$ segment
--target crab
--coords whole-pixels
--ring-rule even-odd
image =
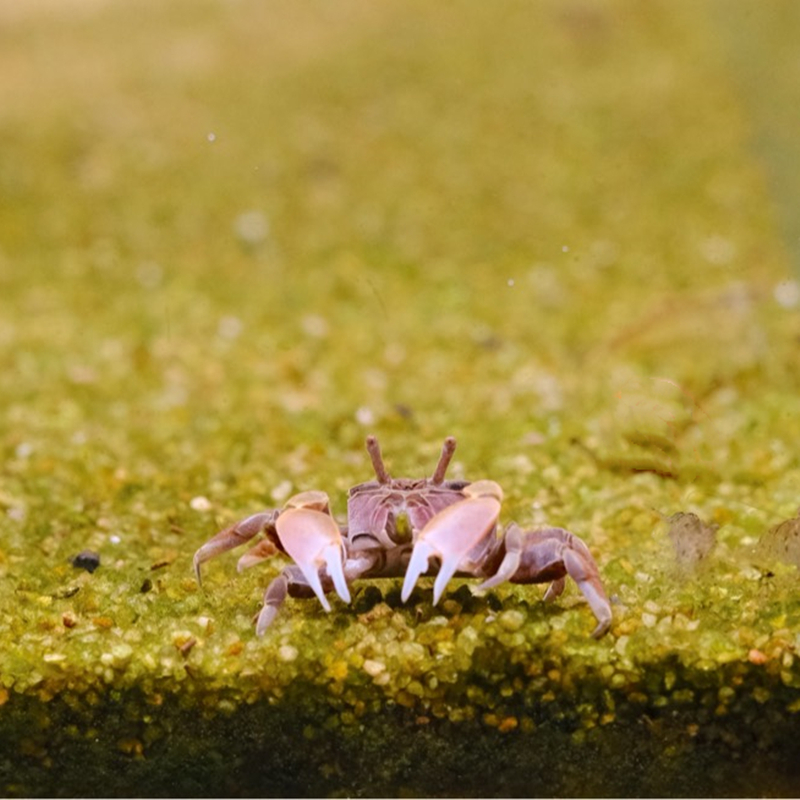
[[[265,510],[250,516],[217,533],[197,550],[192,561],[197,581],[201,584],[201,564],[262,534],[262,538],[238,560],[239,571],[280,553],[293,560],[267,587],[256,620],[256,634],[261,637],[273,621],[287,597],[317,597],[326,612],[332,609],[326,595],[333,590],[346,604],[351,600],[349,584],[356,579],[403,577],[401,600],[406,603],[418,580],[434,563],[436,574],[433,586],[433,605],[437,604],[454,575],[484,579],[476,591],[489,589],[507,581],[518,584],[550,583],[543,600],[552,601],[564,591],[567,575],[575,581],[598,622],[591,635],[598,639],[609,630],[613,614],[595,562],[586,544],[573,533],[554,527],[525,531],[512,521],[500,533],[498,523],[503,492],[494,480],[445,480],[446,472],[457,445],[454,437],[448,437],[431,478],[392,478],[386,468],[376,436],[368,436],[365,442],[377,478],[349,489],[347,526],[339,526],[331,513],[328,494],[313,489],[292,496],[282,508]]]

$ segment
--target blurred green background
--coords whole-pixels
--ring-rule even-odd
[[[229,522],[307,488],[325,488],[340,515],[347,487],[370,476],[363,436],[376,432],[393,473],[417,475],[431,471],[444,435],[460,440],[453,474],[496,479],[508,492],[503,521],[567,526],[590,544],[612,593],[624,595],[613,636],[636,636],[644,603],[656,597],[670,608],[670,586],[641,587],[636,576],[660,573],[665,535],[657,512],[693,511],[721,525],[722,573],[735,582],[759,537],[798,508],[800,233],[798,5],[792,2],[504,2],[219,1],[1,0],[0,22],[0,633],[10,644],[0,701],[88,669],[97,653],[79,634],[108,619],[124,640],[141,582],[155,564],[169,565],[142,614],[129,681],[135,682],[137,661],[207,614],[242,636],[253,665],[274,645],[253,639],[250,624],[271,568],[235,577],[232,558],[210,565],[205,595],[191,581],[190,556],[204,540]],[[318,608],[295,601],[288,606],[280,643],[295,642],[297,617],[309,614],[323,639],[334,634]],[[87,546],[99,551],[104,565],[94,576],[77,575],[68,559]],[[569,633],[582,642],[591,625],[579,606]],[[213,678],[217,664],[210,654],[202,669]],[[42,652],[65,656],[43,667]]]
[[[2,346],[6,448],[84,466],[79,493],[104,495],[109,469],[194,492],[228,469],[273,484],[286,474],[288,454],[301,443],[310,447],[308,470],[342,471],[342,451],[359,449],[364,429],[376,430],[408,471],[435,451],[444,433],[461,434],[473,471],[520,452],[526,433],[547,436],[554,423],[585,434],[587,409],[602,416],[627,380],[663,376],[701,397],[756,370],[744,391],[755,400],[794,370],[797,284],[788,267],[794,243],[781,236],[782,207],[792,210],[791,187],[769,194],[770,182],[791,185],[789,155],[772,170],[769,133],[775,120],[752,110],[783,76],[779,70],[748,90],[737,77],[735,37],[719,31],[726,6],[528,3],[458,5],[269,3],[4,3],[2,20]],[[775,16],[744,6],[743,17]]]

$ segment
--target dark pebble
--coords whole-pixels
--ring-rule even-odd
[[[84,550],[73,558],[71,562],[74,567],[84,569],[90,573],[93,573],[100,565],[100,555],[94,551]]]

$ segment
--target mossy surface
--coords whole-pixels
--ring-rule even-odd
[[[537,3],[307,2],[49,3],[0,6],[0,370],[0,793],[7,795],[798,794],[800,781],[790,747],[800,731],[800,554],[800,382],[797,371],[800,291],[783,206],[797,188],[772,160],[759,131],[769,99],[741,89],[742,60],[730,59],[714,8],[692,3]],[[350,606],[291,599],[261,640],[252,627],[264,588],[283,561],[236,574],[233,555],[207,564],[202,591],[192,578],[191,554],[218,529],[301,490],[325,489],[341,517],[348,487],[371,476],[363,440],[377,433],[393,475],[429,474],[446,434],[460,442],[451,476],[498,480],[506,494],[501,522],[566,527],[589,544],[614,604],[614,624],[602,641],[588,637],[595,621],[573,584],[554,604],[542,604],[540,587],[502,586],[480,597],[456,579],[435,609],[426,579],[403,605],[397,581],[360,582]],[[782,53],[790,28],[761,17],[760,32]],[[71,565],[85,549],[101,556],[94,573]],[[776,77],[775,98],[791,90]]]

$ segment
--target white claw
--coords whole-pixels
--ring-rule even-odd
[[[338,596],[346,603],[350,603],[351,599],[343,569],[341,545],[329,545],[323,552],[322,556],[324,560],[329,574],[334,584]]]
[[[458,557],[450,557],[442,563],[433,586],[433,605],[437,605],[439,600],[445,589],[447,584],[456,572],[460,558]]]
[[[318,567],[312,564],[304,563],[297,563],[302,571],[309,585],[312,589],[326,612],[330,612],[331,608],[323,590],[319,576]]]
[[[438,602],[447,584],[471,550],[493,532],[500,510],[500,503],[495,493],[481,492],[475,496],[468,495],[466,499],[445,508],[432,518],[419,533],[412,554],[405,577],[401,597],[403,601],[407,600],[418,577],[426,571],[430,557],[436,554],[442,562],[434,586],[434,605]],[[497,485],[490,482],[480,482],[492,488]]]
[[[314,592],[325,610],[330,612],[330,605],[325,595],[319,576],[319,570],[322,565],[326,565],[338,595],[346,602],[351,601],[344,576],[342,562],[342,538],[338,527],[330,515],[315,509],[304,507],[287,509],[276,520],[276,530],[283,546],[302,572],[309,586]]]
[[[412,592],[418,578],[427,571],[429,558],[434,553],[434,549],[427,543],[423,541],[418,541],[413,550],[412,555],[407,568],[401,593],[401,598],[402,602],[406,602]]]

